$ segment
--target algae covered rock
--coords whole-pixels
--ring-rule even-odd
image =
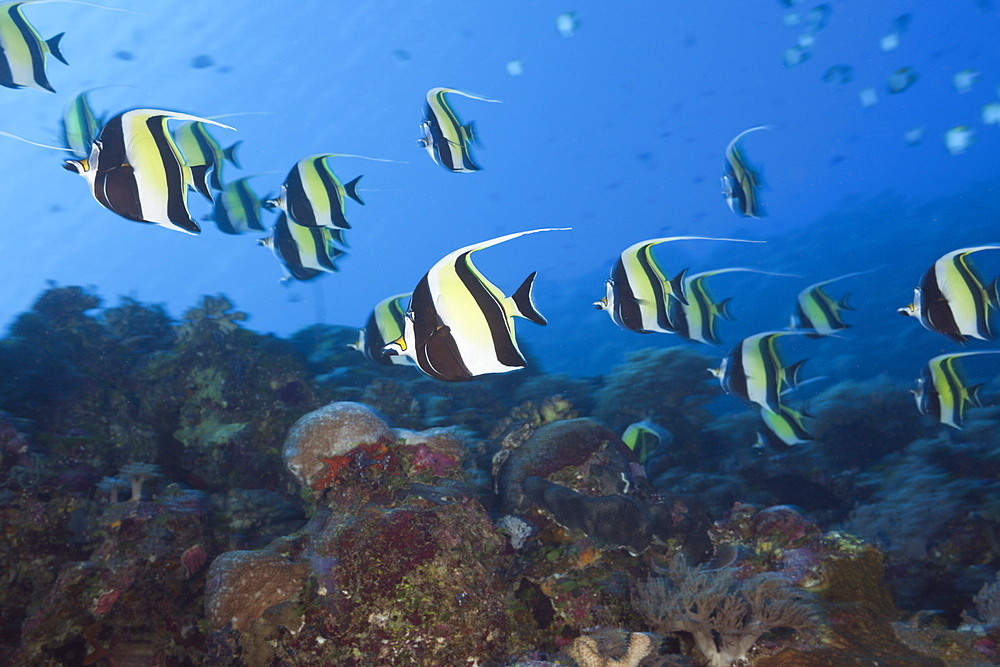
[[[268,551],[229,551],[216,558],[209,568],[205,602],[206,619],[211,630],[220,630],[230,624],[234,630],[245,631],[269,608],[297,596],[301,591],[308,569],[305,564],[292,562],[282,554]]]
[[[312,487],[327,467],[322,460],[344,455],[360,444],[380,444],[395,441],[395,436],[387,423],[373,410],[364,404],[352,402],[334,402],[307,414],[297,420],[289,432],[284,445],[283,454],[286,465],[304,487]]]

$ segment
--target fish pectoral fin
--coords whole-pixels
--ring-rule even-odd
[[[59,33],[45,42],[50,53],[61,62],[69,66],[69,64],[61,52],[58,44],[65,33]]]
[[[513,304],[514,308],[512,315],[516,315],[527,319],[535,323],[543,326],[547,324],[546,318],[538,311],[533,302],[532,293],[532,289],[537,272],[532,272],[509,298],[509,302]]]

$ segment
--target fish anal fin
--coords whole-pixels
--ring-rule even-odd
[[[546,318],[538,311],[533,302],[532,295],[532,289],[537,272],[532,272],[523,282],[511,296],[509,300],[513,303],[516,310],[515,314],[543,326],[547,324]]]
[[[50,53],[61,62],[67,65],[69,64],[61,52],[58,44],[65,33],[59,33],[45,42]]]
[[[676,297],[679,301],[685,305],[688,305],[684,283],[684,280],[688,272],[688,267],[680,271],[673,279],[669,281],[670,284],[671,294]]]
[[[363,206],[365,203],[357,192],[357,185],[363,175],[361,175],[344,185],[345,194]]]
[[[194,187],[204,196],[210,201],[214,202],[214,198],[208,185],[207,180],[207,176],[209,165],[195,165],[189,167],[191,174]]]

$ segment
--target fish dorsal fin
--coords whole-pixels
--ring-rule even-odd
[[[545,317],[538,311],[533,302],[532,293],[532,289],[537,272],[532,272],[511,296],[510,301],[515,306],[515,314],[543,326],[547,324]]]
[[[464,254],[474,252],[488,248],[522,236],[536,233],[552,231],[568,231],[573,228],[543,228],[513,233],[471,245],[463,247],[449,253],[443,261],[454,261],[454,259]]]
[[[501,101],[480,96],[465,92],[460,90],[444,87],[430,89],[427,94],[427,99],[429,100],[439,93],[447,93],[460,95],[468,98],[486,102],[497,103],[501,103]]]
[[[767,125],[762,125],[749,128],[741,132],[732,139],[727,146],[727,150],[732,150],[737,142],[747,134],[760,130],[773,130],[775,126]]]

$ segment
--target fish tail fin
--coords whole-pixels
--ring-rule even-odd
[[[240,145],[242,145],[243,141],[239,140],[224,150],[224,157],[230,161],[235,167],[242,169],[242,167],[237,156],[237,151]]]
[[[846,293],[837,303],[838,308],[842,310],[853,311],[856,309],[849,303],[851,293]]]
[[[471,121],[465,125],[461,126],[461,130],[464,138],[468,141],[480,145],[476,135],[475,122]]]
[[[799,377],[801,369],[808,359],[803,359],[790,365],[786,369],[786,380],[788,385],[793,388],[798,387],[800,383],[800,379]]]
[[[45,42],[51,54],[60,61],[67,65],[69,64],[61,52],[58,44],[65,33],[59,33]]]
[[[364,205],[365,203],[358,194],[357,189],[357,185],[362,176],[360,175],[348,183],[343,186],[346,194],[360,204]]]
[[[812,419],[816,417],[811,410],[811,405],[808,401],[803,403],[799,410],[799,413],[802,417]]]
[[[971,404],[976,407],[983,407],[979,393],[985,383],[980,383],[968,387],[968,399]]]
[[[546,325],[548,320],[538,311],[533,302],[532,293],[532,289],[537,272],[532,272],[511,296],[510,299],[514,306],[516,315],[523,317],[539,325]]]
[[[684,282],[684,279],[688,271],[687,267],[678,273],[673,279],[668,282],[671,290],[671,294],[676,297],[679,301],[685,305],[689,305],[688,304]]]
[[[1000,276],[996,276],[987,289],[987,294],[990,304],[996,309],[1000,309],[1000,295],[998,295],[998,288],[1000,288]]]
[[[734,319],[729,307],[732,297],[728,297],[713,305],[719,316],[729,321],[733,321]]]

